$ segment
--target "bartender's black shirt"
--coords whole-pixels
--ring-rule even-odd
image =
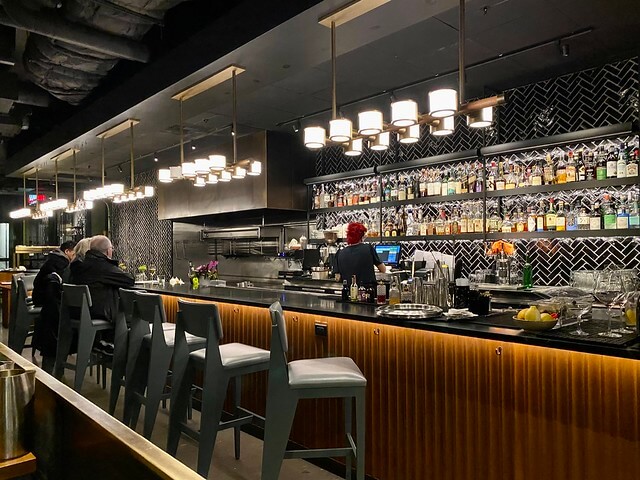
[[[337,272],[340,273],[342,280],[346,280],[350,285],[352,277],[354,274],[359,285],[375,284],[376,282],[374,267],[382,263],[373,246],[367,243],[358,243],[346,247],[338,251],[336,258],[336,262]]]

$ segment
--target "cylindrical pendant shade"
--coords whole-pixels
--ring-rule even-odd
[[[467,123],[469,127],[474,128],[484,128],[488,127],[492,124],[493,120],[493,107],[486,107],[478,111],[473,112],[467,115]]]
[[[404,144],[415,143],[419,141],[420,137],[420,125],[416,124],[406,128],[403,132],[400,132],[399,137],[399,141]]]
[[[326,143],[326,130],[322,127],[308,127],[304,129],[304,142],[306,147],[310,149],[319,149],[324,147]]]
[[[352,123],[349,119],[340,118],[329,121],[330,127],[330,132],[329,137],[333,142],[342,143],[348,142],[352,137]]]
[[[381,151],[387,149],[389,145],[390,141],[390,132],[383,132],[376,136],[374,141],[370,148],[373,150]]]
[[[183,178],[182,174],[182,170],[181,166],[172,166],[168,169],[170,170],[171,179],[174,180],[179,180]]]
[[[16,219],[30,217],[32,212],[30,208],[22,208],[17,210],[11,211],[9,215],[11,219]]]
[[[207,178],[206,181],[207,184],[217,184],[218,182],[218,176],[212,173],[210,173]]]
[[[170,183],[172,182],[171,173],[170,169],[159,169],[158,172],[158,181],[162,183]]]
[[[136,199],[136,195],[135,192],[130,191],[127,195],[127,197],[128,201],[132,201]]]
[[[202,177],[197,177],[194,182],[194,186],[197,187],[204,187],[206,184],[205,179]]]
[[[85,209],[89,210],[93,208],[94,204],[93,201],[89,200],[84,202],[85,208]]]
[[[109,186],[109,190],[111,195],[118,195],[124,193],[124,185],[119,183],[114,183]]]
[[[210,169],[210,163],[209,159],[204,158],[200,158],[195,160],[195,171],[197,175],[204,175],[209,173]]]
[[[250,163],[250,167],[248,171],[247,170],[247,175],[253,176],[257,176],[261,175],[262,171],[262,165],[261,161],[255,160]]]
[[[195,164],[196,163],[190,162],[184,162],[182,165],[182,176],[186,178],[192,178],[196,177]]]
[[[114,196],[113,203],[114,203],[118,204],[123,202],[122,201],[122,200],[120,196],[116,196],[115,198]]]
[[[429,103],[429,113],[431,116],[439,118],[448,117],[455,114],[458,108],[458,96],[456,91],[452,89],[440,89],[428,93]]]
[[[445,136],[454,133],[454,118],[452,115],[451,117],[441,118],[437,126],[431,125],[430,128],[430,133],[435,136]]]
[[[232,178],[237,179],[241,179],[245,178],[246,174],[246,169],[243,168],[243,167],[237,166],[233,169]]]
[[[138,199],[144,198],[144,191],[140,189],[137,189],[135,192],[135,198]]]
[[[215,154],[217,155],[211,155],[209,156],[210,168],[212,171],[221,171],[225,169],[226,167],[226,157],[223,155],[219,155]]]
[[[155,190],[153,186],[144,186],[143,192],[144,190],[144,196],[148,198],[154,196]]]
[[[220,173],[219,181],[222,182],[230,182],[232,177],[230,172],[229,172],[225,170]]]
[[[382,131],[383,127],[383,117],[382,112],[375,110],[370,111],[360,112],[358,115],[358,131],[361,135],[365,135],[370,136],[376,135]]]
[[[350,156],[357,156],[361,154],[363,149],[363,138],[358,138],[350,141],[348,147],[345,148],[345,155]]]
[[[418,119],[418,106],[416,102],[412,100],[395,101],[391,105],[392,124],[399,127],[406,127],[417,124]]]

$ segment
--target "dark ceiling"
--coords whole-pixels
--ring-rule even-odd
[[[238,77],[238,112],[241,134],[256,129],[279,129],[291,131],[299,118],[302,125],[327,121],[331,98],[329,50],[329,30],[317,24],[317,18],[343,4],[346,0],[326,0],[322,2],[243,2],[207,18],[197,12],[206,2],[186,2],[166,12],[165,29],[172,25],[170,40],[158,37],[159,27],[153,27],[142,41],[152,48],[152,61],[145,66],[122,59],[79,108],[60,106],[56,100],[49,108],[32,107],[31,128],[10,141],[10,156],[4,165],[7,174],[18,176],[37,165],[51,174],[53,156],[71,147],[79,148],[83,174],[99,176],[99,144],[95,134],[127,118],[141,119],[136,129],[136,171],[178,163],[178,106],[171,95],[234,62],[248,70]],[[638,54],[637,32],[640,26],[640,9],[636,0],[472,0],[467,3],[467,99]],[[393,91],[397,97],[411,96],[426,110],[426,91],[442,85],[457,86],[458,0],[393,0],[337,29],[338,100],[344,114],[354,118],[360,109],[376,106],[388,114],[389,94],[375,94]],[[217,143],[228,141],[231,110],[230,82],[226,82],[184,103],[189,155],[211,153]],[[117,166],[127,162],[129,145],[124,133],[105,141],[108,177],[118,178]],[[172,23],[172,14],[187,9],[199,19],[191,30],[184,16]],[[568,56],[562,56],[562,44],[568,45]],[[60,167],[69,174],[70,164]]]

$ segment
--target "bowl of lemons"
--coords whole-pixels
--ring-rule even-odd
[[[550,313],[545,312],[541,313],[537,306],[532,306],[528,308],[520,310],[517,315],[513,317],[514,320],[517,326],[527,331],[543,331],[552,329],[556,325],[558,320],[557,316],[555,317]]]

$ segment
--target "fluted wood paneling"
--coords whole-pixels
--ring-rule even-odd
[[[367,474],[380,479],[564,479],[630,479],[640,475],[640,362],[630,360],[444,334],[293,312],[285,312],[290,345],[289,360],[343,355],[352,357],[367,377]],[[343,440],[342,405],[336,400],[307,400],[299,404],[291,439],[308,447],[335,445]],[[270,323],[268,309],[219,303],[225,331],[225,341],[239,341],[269,349]],[[265,412],[266,374],[248,378],[243,386],[244,406],[261,413]],[[313,324],[318,321],[328,324],[328,338],[315,336]],[[175,316],[176,298],[165,297],[168,318]]]

